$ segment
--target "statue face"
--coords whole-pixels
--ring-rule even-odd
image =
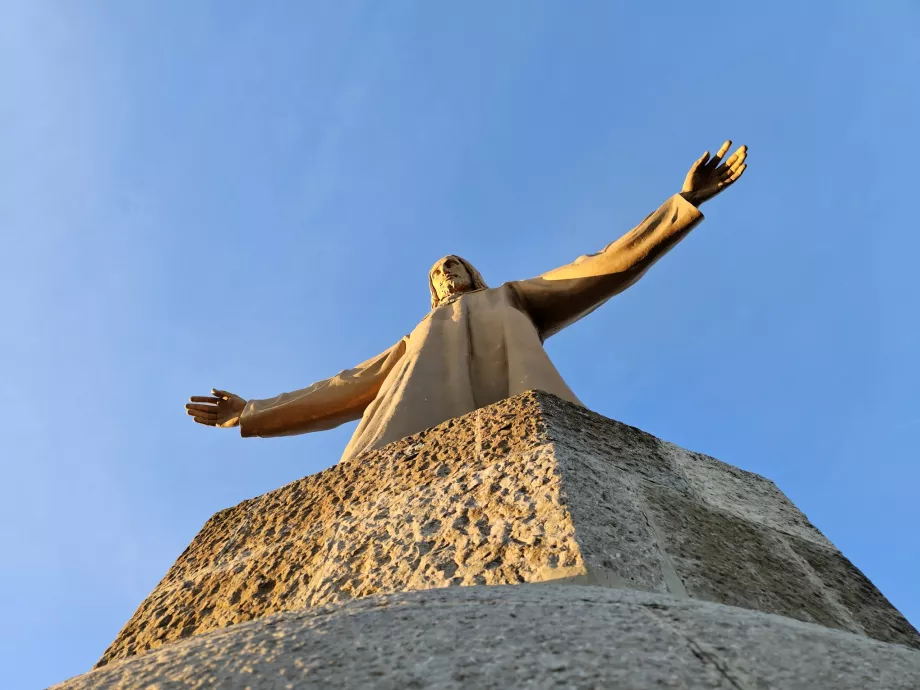
[[[436,293],[440,300],[451,295],[468,291],[472,286],[472,278],[463,264],[454,257],[448,256],[440,261],[432,268],[430,276]]]

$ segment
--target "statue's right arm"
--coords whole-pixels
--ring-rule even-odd
[[[330,429],[360,418],[367,407],[376,397],[385,379],[405,354],[408,340],[407,335],[391,348],[351,369],[343,371],[333,377],[316,383],[306,388],[267,399],[247,401],[240,418],[241,435],[245,437],[257,436],[268,437],[299,434]]]
[[[634,228],[599,252],[582,256],[571,263],[532,279],[511,283],[525,309],[529,313],[543,340],[585,316],[639,280],[646,271],[689,233],[703,218],[698,206],[722,192],[740,178],[746,168],[747,146],[741,146],[729,158],[723,159],[732,144],[730,140],[725,142],[713,158],[707,152],[693,164],[685,179],[682,191],[672,196]]]
[[[599,252],[578,257],[574,262],[543,274],[539,277],[513,283],[514,288],[544,339],[590,313],[615,295],[630,287],[659,259],[690,232],[704,218],[699,210],[680,195],[673,195],[634,228]]]

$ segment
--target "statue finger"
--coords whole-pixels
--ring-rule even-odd
[[[746,159],[747,155],[747,146],[743,146],[736,151],[731,158],[734,159],[732,163],[741,163]]]
[[[219,398],[210,396],[190,396],[190,402],[197,403],[210,403],[215,405],[219,402]]]
[[[214,422],[202,419],[204,418],[195,417],[194,420],[197,423],[204,425],[211,426],[216,426],[215,422]]]
[[[725,159],[724,165],[726,168],[730,168],[737,163],[743,162],[746,157],[746,147],[742,147],[737,150],[726,160]]]
[[[219,408],[215,405],[187,403],[185,406],[189,412],[214,413],[216,414]]]
[[[719,169],[721,171],[730,168],[737,160],[737,152],[723,162]]]
[[[194,417],[197,420],[201,419],[206,420],[216,421],[220,416],[216,413],[208,413],[195,410],[186,410],[187,414]]]
[[[736,161],[730,166],[727,165],[723,168],[720,176],[723,178],[731,176],[739,170],[744,164],[744,159],[743,158]]]
[[[702,166],[706,164],[709,158],[709,152],[705,151],[701,157],[695,161],[691,168],[691,172],[694,172]]]
[[[231,397],[235,397],[233,393],[219,389],[212,389],[212,394],[221,398],[226,399]]]
[[[720,148],[717,153],[712,159],[709,163],[710,167],[717,167],[727,152],[731,145],[731,140],[726,140]]]
[[[719,186],[723,189],[731,185],[738,180],[746,167],[746,165],[741,165],[738,169],[722,179]]]

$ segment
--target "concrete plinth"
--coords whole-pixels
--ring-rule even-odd
[[[920,687],[920,651],[774,615],[654,593],[550,584],[449,588],[382,596],[284,613],[200,635],[100,669],[57,686],[55,690],[109,690],[213,688],[232,690],[277,690],[299,688],[372,688],[376,690],[424,689],[593,688],[648,690],[666,688],[721,690],[915,690]]]
[[[792,618],[881,640],[920,648],[918,632],[769,480],[674,445],[543,393],[531,392],[450,421],[221,512],[212,517],[106,651],[99,666],[196,635],[281,612],[307,609],[373,595],[467,585],[494,585],[549,582],[638,590],[688,601],[703,600]]]

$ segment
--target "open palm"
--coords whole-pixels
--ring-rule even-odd
[[[212,396],[192,396],[186,406],[187,414],[193,417],[194,421],[206,425],[227,428],[239,426],[240,417],[246,404],[246,400],[232,393],[212,388]]]
[[[715,196],[739,179],[746,168],[745,160],[747,155],[747,146],[741,145],[727,160],[723,160],[731,145],[731,141],[726,141],[719,150],[715,156],[711,158],[708,151],[694,163],[687,175],[681,194],[684,198],[697,206]]]

